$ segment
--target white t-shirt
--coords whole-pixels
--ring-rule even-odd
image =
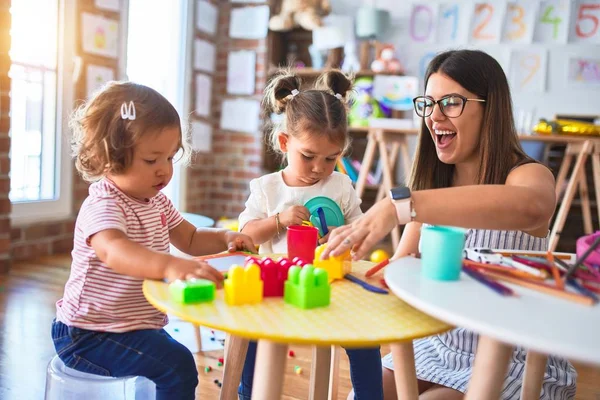
[[[311,186],[291,187],[285,184],[281,170],[250,181],[250,195],[245,205],[245,210],[239,215],[239,231],[250,221],[267,218],[284,211],[295,205],[302,205],[314,197],[321,196],[329,197],[339,205],[344,215],[346,225],[351,223],[364,214],[360,208],[361,200],[357,195],[350,179],[347,175],[337,172]],[[287,235],[283,233],[262,244],[259,250],[259,254],[287,253]]]

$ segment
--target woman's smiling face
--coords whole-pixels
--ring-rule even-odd
[[[432,114],[424,119],[435,144],[437,156],[444,164],[456,164],[468,161],[478,157],[480,136],[484,110],[484,103],[473,101],[467,101],[464,105],[464,109],[461,115],[455,118],[449,118],[442,113],[438,104],[434,106]],[[451,94],[457,94],[470,99],[478,98],[475,94],[468,91],[455,81],[440,73],[434,73],[429,78],[424,95],[436,101]]]

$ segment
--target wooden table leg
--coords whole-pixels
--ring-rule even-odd
[[[588,156],[592,149],[593,145],[592,141],[586,140],[578,155],[572,174],[568,182],[566,191],[555,219],[550,236],[548,250],[551,251],[555,251],[571,205],[581,174],[585,174],[585,163]]]
[[[501,392],[505,379],[510,358],[513,351],[513,346],[508,345],[486,336],[480,335],[471,378],[465,398],[465,400],[482,400],[480,399],[493,400],[500,399]]]
[[[328,395],[330,373],[331,355],[331,346],[313,346],[312,353],[312,358],[309,391],[309,400],[326,400]]]
[[[521,400],[539,400],[547,361],[547,355],[529,350],[527,353],[521,393]]]
[[[600,223],[600,145],[596,144],[594,148],[594,152],[591,157],[592,158],[592,162],[593,178],[595,194],[596,204],[598,215],[598,219]]]
[[[329,382],[328,400],[338,400],[339,378],[339,372],[340,354],[341,350],[340,347],[333,345],[331,348],[331,361]]]
[[[571,144],[568,144],[565,149],[564,155],[559,170],[556,180],[555,193],[557,202],[560,201],[563,190],[564,183],[571,165],[573,157],[571,150],[572,149]]]
[[[288,345],[284,344],[276,343],[265,340],[259,340],[258,344],[255,370],[253,383],[252,400],[273,400],[281,398]]]
[[[387,193],[393,188],[393,172],[391,167],[389,163],[389,156],[385,140],[379,140],[379,147],[380,159],[383,164],[382,172],[383,178],[383,184]],[[400,237],[399,232],[399,227],[395,226],[391,233],[394,250],[399,242]]]
[[[593,230],[592,223],[591,211],[591,207],[589,198],[589,194],[587,182],[587,177],[585,171],[580,175],[579,186],[579,195],[581,203],[583,221],[584,225],[584,233],[587,235],[592,234]]]
[[[237,390],[240,382],[244,364],[249,344],[249,340],[239,337],[227,334],[225,345],[222,386],[219,400],[238,400],[238,395]]]
[[[396,343],[391,345],[391,349],[394,368],[394,373],[397,396],[398,399],[407,400],[415,400],[419,397],[417,380],[415,367],[413,343],[411,342]]]
[[[198,325],[194,325],[195,341],[196,339],[197,349],[197,353],[202,352],[202,346],[201,331],[201,327]]]
[[[356,192],[358,197],[362,199],[369,172],[371,168],[377,147],[377,141],[374,135],[370,132],[369,132],[367,144],[358,176],[356,186]]]

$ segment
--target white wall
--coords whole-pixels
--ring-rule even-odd
[[[530,45],[520,45],[521,49],[533,46],[546,48],[548,52],[547,83],[545,93],[538,93],[513,91],[513,100],[515,108],[534,112],[533,118],[552,118],[556,113],[567,114],[600,114],[600,87],[594,88],[573,89],[566,86],[567,65],[568,57],[572,55],[600,58],[600,45],[594,45],[569,44],[560,45],[534,43]],[[397,55],[407,68],[407,73],[416,75],[419,70],[419,61],[423,55],[432,51],[436,52],[455,47],[449,47],[432,44],[416,44],[410,40],[408,33],[409,19],[413,2],[398,0],[373,0],[377,7],[389,10],[392,16],[392,25],[387,36],[383,41],[391,43],[395,46]],[[491,54],[500,62],[506,72],[508,67],[510,50],[518,45],[502,44],[491,45],[479,46],[478,48]],[[361,5],[368,4],[369,0],[331,0],[333,13],[354,16]],[[420,1],[420,4],[434,4],[443,2],[431,0],[427,2]],[[474,46],[465,43],[459,46],[465,48]],[[473,4],[473,2],[461,1],[462,4]]]

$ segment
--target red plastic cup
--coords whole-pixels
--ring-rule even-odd
[[[314,227],[304,226],[289,226],[287,230],[288,259],[293,259],[294,257],[298,257],[308,263],[313,263],[315,255],[315,250],[317,246],[318,236],[318,229]]]

